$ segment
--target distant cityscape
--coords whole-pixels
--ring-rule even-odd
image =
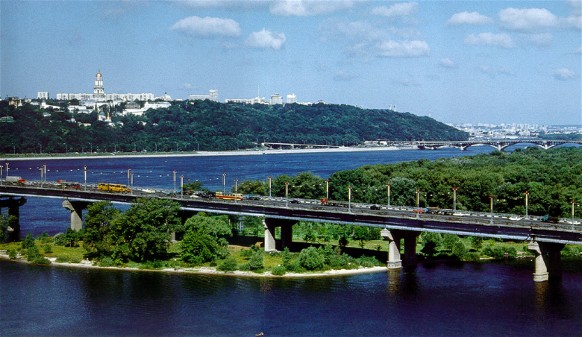
[[[166,93],[161,96],[156,96],[152,93],[106,93],[102,74],[100,70],[96,73],[92,93],[57,93],[55,99],[62,101],[76,100],[79,104],[69,104],[67,108],[69,112],[90,113],[95,110],[102,112],[102,107],[106,106],[113,107],[123,104],[122,114],[141,115],[149,109],[167,108],[171,106],[171,101],[184,101],[180,99],[174,99]],[[503,139],[536,138],[543,134],[582,134],[582,125],[546,125],[513,123],[509,124],[469,123],[447,123],[451,126],[468,133],[472,139]],[[318,103],[325,103],[324,101],[312,102],[300,102],[294,93],[286,94],[285,99],[278,93],[272,94],[269,99],[259,96],[261,92],[257,91],[257,96],[250,98],[226,98],[223,103],[256,104],[276,105],[289,104],[295,104],[310,105]],[[38,91],[36,101],[14,97],[6,98],[10,105],[20,106],[25,102],[38,105],[43,109],[61,109],[61,106],[47,104],[46,101],[51,99],[49,92],[45,91]],[[192,94],[188,96],[188,101],[207,100],[219,102],[219,93],[217,89],[210,89],[207,94]],[[100,120],[111,121],[109,114],[100,114]],[[389,105],[388,110],[395,110],[395,105]]]

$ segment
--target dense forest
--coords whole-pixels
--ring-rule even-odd
[[[0,153],[40,153],[143,151],[156,152],[233,150],[255,148],[262,142],[280,142],[353,146],[368,140],[467,140],[468,134],[427,117],[421,117],[408,113],[401,113],[389,110],[365,109],[347,105],[316,104],[309,106],[296,104],[276,105],[249,105],[207,101],[175,102],[169,108],[148,110],[141,116],[120,114],[118,108],[102,107],[102,111],[89,113],[68,112],[65,104],[61,110],[42,110],[37,106],[27,104],[18,108],[8,105],[7,101],[0,102]],[[110,114],[111,123],[99,120],[99,115]]]
[[[453,208],[453,187],[456,188],[457,200],[456,207],[460,210],[482,211],[487,212],[490,207],[490,197],[494,198],[495,212],[525,215],[525,191],[529,192],[529,214],[542,216],[567,217],[571,215],[572,202],[579,205],[582,198],[582,148],[557,148],[546,151],[535,147],[510,153],[496,152],[474,156],[431,161],[423,160],[386,165],[371,165],[352,170],[339,171],[331,175],[328,182],[331,200],[348,200],[348,186],[352,187],[352,201],[381,204],[387,204],[387,184],[391,186],[391,205],[416,206],[416,192],[419,191],[420,206],[428,207]],[[290,198],[311,198],[318,199],[326,196],[326,180],[309,173],[303,173],[296,176],[280,176],[272,181],[272,195],[285,196],[285,183],[287,183]],[[268,195],[266,182],[261,181],[247,181],[238,185],[238,192]],[[576,216],[580,217],[580,207],[575,208]]]

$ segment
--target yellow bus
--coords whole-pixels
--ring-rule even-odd
[[[226,194],[221,193],[223,192],[215,192],[215,196],[217,199],[228,200],[243,200],[243,195],[238,193]]]
[[[131,191],[127,186],[122,184],[106,183],[98,183],[98,187],[96,188],[100,191],[111,192],[123,193],[127,193]]]

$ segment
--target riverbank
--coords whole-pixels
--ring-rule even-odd
[[[296,273],[286,273],[283,275],[274,275],[268,271],[262,273],[258,273],[247,271],[240,271],[224,272],[212,267],[173,268],[151,269],[146,269],[130,267],[107,267],[94,265],[91,261],[84,259],[80,263],[62,262],[56,262],[56,257],[47,258],[51,263],[43,266],[51,267],[50,266],[66,268],[77,268],[92,269],[140,272],[158,272],[176,274],[197,274],[206,275],[229,276],[259,278],[308,278],[323,277],[346,276],[362,274],[383,272],[387,271],[387,267],[361,267],[357,269],[352,269],[330,270],[318,272]],[[0,259],[16,263],[34,264],[21,257],[14,259],[10,259],[6,251],[0,251]]]
[[[175,157],[198,157],[221,156],[271,155],[284,154],[321,153],[356,152],[386,151],[407,150],[417,149],[414,147],[376,146],[378,147],[349,147],[327,148],[295,149],[264,149],[244,150],[222,151],[205,151],[183,152],[159,152],[151,153],[147,152],[125,153],[102,153],[60,154],[48,154],[44,155],[38,154],[28,154],[20,156],[14,156],[0,155],[0,159],[7,161],[28,160],[43,160],[66,159],[83,159],[140,158]]]

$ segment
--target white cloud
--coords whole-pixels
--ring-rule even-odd
[[[456,68],[456,65],[454,61],[447,57],[448,58],[444,58],[439,61],[439,65],[446,68]]]
[[[382,6],[376,7],[372,10],[372,14],[391,18],[394,17],[398,17],[407,16],[412,14],[416,12],[418,7],[418,2],[405,2],[403,3],[397,3],[392,5],[388,7],[386,6]]]
[[[575,73],[571,70],[567,68],[559,68],[554,71],[553,76],[555,79],[563,81],[570,80],[575,78]]]
[[[502,33],[498,34],[493,33],[489,32],[484,32],[486,33],[472,34],[468,35],[465,39],[465,43],[472,45],[478,45],[493,46],[505,48],[511,48],[513,45],[513,41],[511,37],[507,34]]]
[[[539,33],[537,34],[526,34],[526,38],[531,42],[539,46],[544,46],[549,45],[552,43],[553,39],[553,35],[550,33]]]
[[[169,29],[173,30],[180,31],[189,35],[201,37],[216,37],[220,36],[229,37],[235,37],[240,35],[241,31],[239,24],[235,20],[213,17],[206,17],[202,18],[197,16],[191,16],[178,21]]]
[[[481,73],[488,75],[493,78],[495,78],[497,74],[498,75],[502,75],[511,76],[513,75],[513,73],[509,68],[505,67],[503,67],[495,68],[488,65],[480,65],[478,68]]]
[[[477,12],[468,12],[463,12],[457,13],[452,15],[450,19],[448,20],[448,24],[453,25],[463,25],[461,24],[476,25],[487,24],[492,22],[491,18],[488,17]]]
[[[499,11],[499,18],[501,26],[510,30],[528,32],[546,29],[555,27],[558,25],[559,21],[557,17],[545,8],[529,8],[525,9],[509,8]]]
[[[319,0],[276,0],[270,6],[270,11],[272,14],[286,16],[311,16],[333,12],[335,11],[352,7],[354,1],[344,0],[331,1]]]
[[[428,55],[430,51],[428,44],[424,41],[419,40],[405,41],[399,41],[389,40],[387,41],[383,41],[376,45],[377,55],[384,57],[419,57]]]
[[[571,27],[579,29],[582,29],[582,16],[578,15],[573,15],[568,17],[561,19],[561,23],[566,27]]]
[[[263,28],[261,31],[251,33],[246,41],[246,45],[257,48],[269,49],[277,50],[281,49],[287,39],[284,33],[274,33]]]

